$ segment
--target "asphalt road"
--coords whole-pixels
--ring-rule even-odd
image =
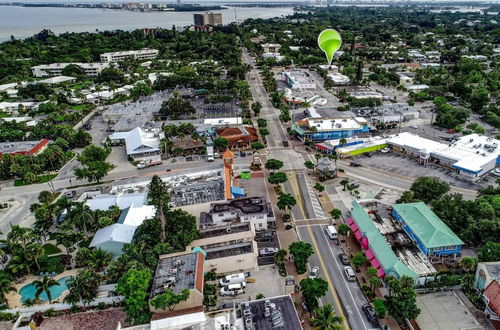
[[[251,71],[247,74],[247,79],[253,96],[253,100],[261,103],[262,107],[260,117],[266,119],[268,122],[268,129],[270,133],[266,138],[268,143],[268,149],[282,147],[282,140],[288,140],[288,136],[281,123],[278,116],[279,110],[274,108],[264,87],[258,69],[254,68],[254,61],[245,49],[243,52],[243,61],[252,67]]]
[[[313,246],[315,253],[310,259],[309,263],[310,267],[317,266],[321,269],[319,275],[328,282],[329,288],[327,295],[321,298],[322,304],[332,303],[335,308],[337,313],[343,317],[348,323],[351,329],[357,330],[378,329],[368,322],[361,308],[367,301],[362,293],[358,282],[350,282],[346,280],[343,270],[343,266],[338,259],[338,255],[343,252],[339,246],[329,239],[324,231],[324,225],[305,225],[296,227],[300,240],[308,243]],[[340,311],[338,306],[344,306]]]

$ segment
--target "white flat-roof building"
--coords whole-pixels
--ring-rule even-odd
[[[78,66],[84,70],[86,76],[96,76],[105,68],[110,65],[107,63],[54,63],[48,64],[35,66],[31,68],[32,73],[34,77],[41,77],[62,76],[62,70],[67,66],[73,64]]]
[[[242,125],[242,118],[240,117],[230,117],[226,118],[210,118],[204,119],[204,125],[213,126],[211,127],[225,126],[229,125],[231,126]]]
[[[162,133],[157,131],[147,132],[137,126],[136,128],[128,132],[116,132],[110,135],[109,138],[112,142],[125,142],[127,155],[137,160],[149,159],[160,156],[160,141]]]
[[[338,66],[332,64],[330,65],[319,65],[318,67],[323,70],[324,70],[330,73],[338,73],[339,68],[338,67]]]
[[[309,107],[304,111],[308,118],[317,119],[322,117],[317,111],[314,107]]]
[[[88,205],[91,210],[108,210],[112,206],[117,206],[121,210],[128,208],[133,205],[136,207],[146,205],[147,197],[147,193],[119,193],[117,194],[98,194],[89,199],[85,200],[85,204]]]
[[[40,103],[38,102],[0,102],[0,112],[4,112],[12,114],[17,112],[20,106],[27,110],[33,109],[37,107]]]
[[[380,93],[375,91],[363,90],[361,91],[354,91],[350,92],[350,96],[351,96],[357,99],[370,99],[368,98],[382,99],[383,97],[384,96]]]
[[[429,88],[429,86],[425,84],[418,84],[416,85],[412,85],[406,86],[407,90],[415,92],[419,92],[425,90]]]
[[[278,44],[277,44],[266,43],[261,45],[262,49],[263,47],[263,52],[266,53],[276,53],[280,51],[281,46],[282,45]]]
[[[282,73],[283,78],[284,80],[290,88],[295,90],[298,89],[316,89],[316,84],[310,79],[306,73],[300,70],[295,70],[297,71],[286,71]]]
[[[268,53],[263,53],[262,56],[265,59],[269,58],[273,58],[278,62],[279,62],[285,59],[285,57],[276,52],[277,53],[273,53],[267,52]]]
[[[150,60],[154,59],[158,56],[159,52],[157,49],[142,49],[140,50],[136,50],[117,52],[112,52],[104,53],[100,55],[101,63],[106,63],[117,62],[122,61],[128,59],[135,59],[140,61],[145,60]]]
[[[350,82],[350,80],[348,76],[338,73],[332,73],[327,75],[328,79],[332,80],[334,84],[338,86],[341,85],[348,85]]]
[[[62,83],[76,80],[76,78],[75,77],[63,76],[57,76],[53,77],[38,81],[38,83],[46,84],[51,85],[58,84]]]
[[[360,117],[347,117],[345,118],[332,118],[312,119],[314,118],[307,119],[310,128],[315,127],[318,132],[324,131],[339,130],[354,130],[363,129],[368,123],[364,118]]]
[[[473,182],[478,180],[483,176],[493,170],[496,166],[500,165],[500,154],[499,141],[493,138],[481,135],[475,134],[466,135],[451,143],[443,143],[424,138],[408,132],[404,132],[399,134],[391,136],[385,139],[379,139],[356,145],[339,148],[338,152],[345,156],[358,154],[375,150],[374,146],[388,147],[395,151],[403,153],[411,157],[417,158],[419,163],[425,165],[432,162],[455,169],[460,178]]]

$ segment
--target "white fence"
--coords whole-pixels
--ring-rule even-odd
[[[15,314],[17,313],[30,315],[36,312],[42,312],[46,311],[50,309],[58,310],[64,310],[69,309],[73,306],[71,304],[63,303],[53,303],[55,304],[36,305],[38,306],[15,308],[3,310],[1,312]],[[103,303],[107,305],[118,303],[122,302],[124,298],[123,296],[115,296],[111,297],[97,298],[90,303],[85,305],[81,302],[74,304],[81,307],[97,306],[99,303]]]

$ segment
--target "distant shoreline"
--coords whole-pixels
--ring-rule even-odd
[[[94,4],[88,3],[77,3],[73,4],[63,3],[30,3],[15,2],[11,3],[0,3],[0,6],[34,7],[49,8],[72,8],[95,9],[108,9],[121,10],[145,12],[191,12],[200,11],[223,10],[228,9],[228,7],[216,5],[183,5],[179,6],[170,4],[167,5],[154,3],[120,3],[104,4],[98,3]]]

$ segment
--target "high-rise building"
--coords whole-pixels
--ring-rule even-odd
[[[207,26],[205,25],[214,26],[220,26],[223,24],[222,21],[222,14],[218,13],[214,13],[210,11],[208,11],[202,14],[195,14],[193,15],[194,19],[194,25],[197,26]]]

